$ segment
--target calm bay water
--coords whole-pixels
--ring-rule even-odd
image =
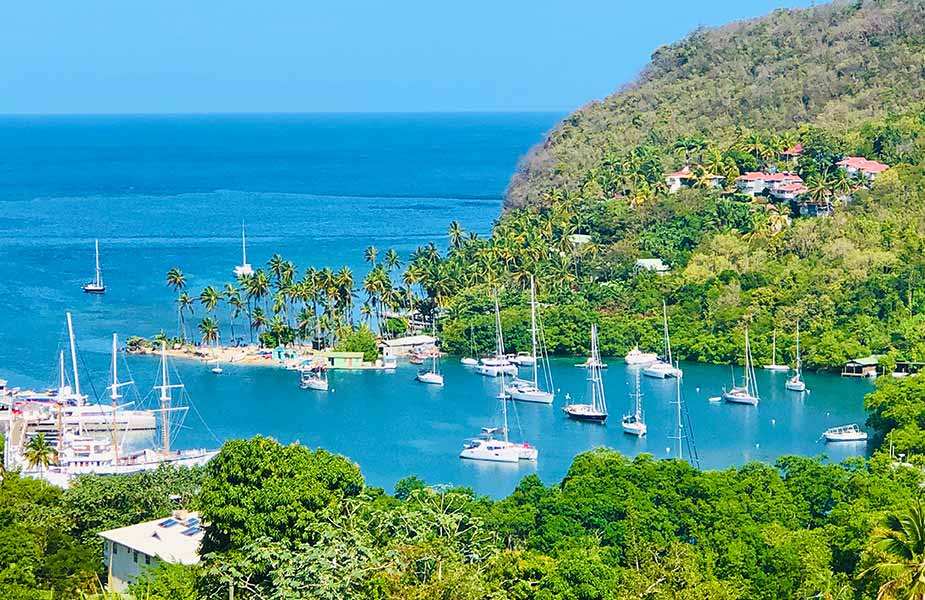
[[[555,114],[474,115],[380,115],[0,118],[0,304],[6,318],[0,329],[0,376],[15,385],[40,386],[53,382],[56,354],[65,342],[64,311],[73,311],[84,368],[84,387],[102,394],[108,370],[109,335],[151,334],[177,327],[172,292],[164,286],[164,273],[175,265],[185,270],[192,290],[224,283],[239,260],[239,226],[248,221],[250,262],[261,263],[275,251],[303,266],[351,266],[358,281],[365,272],[361,251],[369,244],[406,254],[432,239],[445,245],[447,224],[455,218],[467,229],[486,234],[499,211],[503,189],[520,156],[556,122]],[[404,365],[396,373],[334,373],[328,395],[298,390],[296,374],[275,369],[227,367],[219,378],[195,362],[177,363],[195,405],[176,441],[178,446],[213,446],[226,438],[264,434],[344,453],[360,465],[369,483],[390,488],[398,478],[414,472],[432,483],[458,483],[495,496],[509,492],[524,475],[534,471],[551,483],[562,476],[577,452],[606,445],[632,455],[643,451],[665,457],[674,425],[674,382],[643,379],[649,436],[638,441],[620,433],[618,415],[627,408],[632,376],[617,362],[604,374],[613,422],[605,427],[568,422],[559,409],[565,392],[582,397],[585,374],[568,360],[556,361],[555,378],[562,392],[554,407],[518,404],[511,431],[541,448],[538,465],[505,466],[463,462],[456,458],[462,439],[475,434],[497,414],[497,381],[480,378],[449,359],[444,365],[447,385],[441,390],[412,382],[414,368]],[[729,368],[686,364],[684,386],[703,467],[716,468],[793,453],[841,458],[864,453],[864,446],[825,447],[816,440],[825,427],[864,420],[862,400],[871,383],[828,376],[806,376],[812,393],[802,397],[783,391],[783,375],[759,373],[763,402],[758,408],[707,403],[730,379]],[[84,296],[79,286],[92,276],[93,239],[99,237],[108,293],[102,297]],[[139,357],[128,362],[143,395],[154,381],[156,363]]]

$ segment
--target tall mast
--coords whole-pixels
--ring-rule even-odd
[[[507,407],[507,400],[504,383],[505,375],[503,370],[500,375],[500,390],[499,397],[502,403],[503,425],[503,438],[505,442],[508,442],[508,430]]]
[[[776,327],[773,331],[772,338],[772,364],[776,366]]]
[[[66,385],[65,362],[65,357],[63,349],[60,353],[59,368],[59,389],[58,394],[60,397],[63,393],[63,390]]]
[[[499,304],[498,302],[497,291],[494,294],[495,305],[496,327],[496,356],[501,359],[504,355],[503,335],[501,324]]]
[[[99,249],[98,238],[95,241],[95,252],[96,274],[96,282],[95,282],[97,286],[102,286],[102,278],[100,265],[99,258]]]
[[[119,447],[116,414],[118,401],[121,397],[118,390],[119,386],[117,368],[118,364],[117,353],[117,334],[113,332],[112,341],[112,362],[111,366],[112,372],[112,380],[110,397],[111,401],[111,427],[112,445],[115,461],[117,464],[119,459]]]
[[[641,402],[640,375],[640,369],[636,368],[638,369],[634,369],[635,377],[635,412],[634,412],[637,422],[641,420],[642,412]]]
[[[73,330],[71,313],[67,311],[66,316],[68,328],[70,350],[72,365],[74,380],[74,391],[77,405],[82,405],[83,403],[80,390],[75,341]],[[80,413],[78,413],[78,434],[83,435],[82,419],[80,417]]]
[[[681,378],[677,378],[677,409],[676,413],[677,419],[677,428],[678,458],[683,461],[683,447],[682,440],[684,436],[683,431],[683,426],[681,410]]]
[[[671,350],[669,333],[667,319],[667,309],[665,300],[663,300],[663,317],[664,337],[665,349],[667,357],[667,361],[669,365],[673,365]]]
[[[246,252],[246,245],[245,224],[242,220],[242,265],[247,265]]]
[[[801,368],[800,345],[800,326],[799,321],[797,321],[796,348],[796,369],[798,377],[801,373]]]
[[[170,452],[170,437],[168,412],[170,408],[171,399],[166,356],[166,343],[162,343],[162,380],[160,400],[161,406],[162,444],[162,451],[165,456]]]
[[[538,388],[538,367],[537,346],[537,340],[536,333],[537,329],[536,324],[536,302],[534,280],[532,273],[530,277],[531,297],[531,326],[532,346],[533,368],[533,378],[534,388]]]

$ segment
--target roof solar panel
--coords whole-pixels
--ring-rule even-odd
[[[168,528],[178,524],[178,521],[172,518],[168,518],[160,522],[159,525],[161,527]]]
[[[191,536],[195,535],[201,531],[201,527],[195,526],[187,529],[181,532],[182,534],[187,536]]]

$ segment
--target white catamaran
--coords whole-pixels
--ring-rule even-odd
[[[592,365],[588,369],[588,392],[589,402],[578,404],[567,403],[563,408],[568,417],[575,420],[599,423],[604,423],[608,416],[599,355],[596,324],[591,327],[591,357]]]
[[[531,329],[532,351],[528,361],[522,364],[532,366],[533,376],[531,380],[514,379],[507,390],[513,400],[545,404],[551,404],[554,399],[554,386],[549,362],[544,343],[538,343],[537,308],[536,295],[534,282],[531,276]],[[540,384],[540,365],[542,365],[545,389]],[[541,336],[539,342],[544,341]]]
[[[538,460],[538,449],[525,442],[521,443],[509,442],[508,429],[507,404],[509,397],[505,391],[504,376],[503,372],[500,376],[500,392],[498,396],[502,409],[502,424],[501,428],[493,427],[484,427],[480,437],[466,440],[459,456],[464,459],[497,462],[515,463],[521,460]],[[494,439],[497,433],[501,433],[502,439]]]
[[[745,355],[744,378],[743,385],[737,387],[733,378],[733,386],[729,391],[724,390],[723,397],[726,402],[741,404],[757,405],[760,399],[752,360],[749,337],[749,331],[746,326],[745,333]]]
[[[806,391],[806,386],[805,381],[802,380],[802,373],[800,349],[800,333],[799,322],[797,322],[796,337],[796,358],[795,371],[794,375],[789,378],[785,384],[785,388],[790,391],[798,392],[802,392]]]
[[[102,272],[99,257],[99,245],[98,238],[95,242],[95,277],[93,281],[85,284],[82,288],[85,293],[94,294],[101,294],[105,293],[106,289],[102,276]]]
[[[635,386],[633,396],[633,411],[623,416],[622,423],[622,430],[627,434],[642,437],[646,435],[647,429],[642,408],[642,399],[639,369],[634,370],[635,382]]]
[[[671,377],[681,378],[684,372],[678,367],[673,364],[668,324],[666,303],[663,301],[663,332],[665,360],[659,359],[651,363],[643,368],[643,374],[649,377],[663,379]]]
[[[790,370],[789,366],[785,364],[778,364],[776,361],[776,329],[774,329],[772,336],[772,363],[763,366],[764,370],[776,372],[786,372]]]
[[[506,375],[516,376],[518,372],[517,366],[509,361],[504,354],[504,345],[497,294],[494,294],[496,329],[496,353],[495,357],[490,357],[482,358],[476,368],[476,372],[484,376],[495,377]]]
[[[234,268],[234,276],[237,278],[253,275],[254,271],[251,265],[247,262],[246,249],[246,242],[245,225],[242,221],[242,264]]]

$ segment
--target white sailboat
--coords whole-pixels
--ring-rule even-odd
[[[419,371],[415,378],[419,382],[431,385],[444,386],[444,377],[439,371],[439,350],[434,346],[432,353],[432,363],[430,369],[424,369]],[[435,317],[433,331],[434,339],[436,339]]]
[[[495,357],[490,357],[482,358],[476,368],[476,372],[483,376],[496,377],[507,375],[516,376],[518,372],[517,365],[513,364],[505,357],[504,348],[503,336],[500,317],[500,310],[497,297],[497,294],[494,294],[496,328],[496,353]]]
[[[796,363],[794,375],[789,378],[785,384],[785,388],[790,391],[799,392],[804,392],[806,389],[805,381],[802,380],[802,374],[800,348],[800,333],[799,322],[797,322],[796,339]]]
[[[790,370],[789,366],[785,364],[777,364],[776,359],[776,329],[774,329],[772,336],[772,364],[764,365],[762,369],[775,372],[786,372]]]
[[[529,361],[523,364],[532,366],[533,376],[532,381],[515,379],[507,390],[513,400],[545,404],[551,404],[554,399],[552,376],[545,350],[545,345],[539,344],[537,334],[536,297],[534,281],[531,275],[531,332],[532,350]],[[542,363],[544,377],[546,386],[546,391],[541,387],[539,379],[540,363]]]
[[[588,388],[587,395],[589,402],[578,404],[567,403],[563,408],[568,417],[575,420],[599,423],[604,423],[608,416],[599,355],[596,324],[591,327],[591,356],[592,366],[588,370]]]
[[[212,366],[210,370],[210,372],[217,375],[218,374],[222,374],[223,370],[218,359],[213,360],[215,361],[211,361]]]
[[[502,407],[502,428],[490,427],[482,428],[482,433],[480,437],[466,440],[459,456],[464,459],[497,462],[515,463],[524,460],[534,461],[538,459],[538,449],[525,442],[521,443],[514,443],[509,440],[508,430],[507,404],[509,397],[505,391],[504,374],[501,374],[499,399]],[[494,439],[497,433],[501,433],[502,439]]]
[[[760,399],[755,376],[750,347],[749,334],[749,330],[746,326],[745,333],[745,354],[744,381],[742,386],[736,386],[734,380],[732,388],[728,391],[724,390],[723,397],[726,402],[741,404],[757,405]]]
[[[105,293],[106,289],[102,276],[102,272],[99,257],[99,245],[98,238],[95,242],[95,277],[93,281],[85,284],[82,288],[85,293],[96,294],[101,294]]]
[[[663,315],[664,345],[665,359],[659,359],[643,368],[643,374],[649,377],[663,379],[671,377],[679,378],[683,376],[683,371],[678,367],[673,364],[668,324],[666,303],[663,300]]]
[[[234,276],[237,278],[253,275],[254,271],[251,265],[247,262],[246,249],[246,242],[245,225],[242,221],[242,264],[234,268]]]
[[[635,370],[634,374],[635,378],[635,385],[633,397],[633,411],[623,416],[622,423],[622,430],[627,434],[642,437],[646,435],[647,429],[642,408],[642,399],[639,370]]]

